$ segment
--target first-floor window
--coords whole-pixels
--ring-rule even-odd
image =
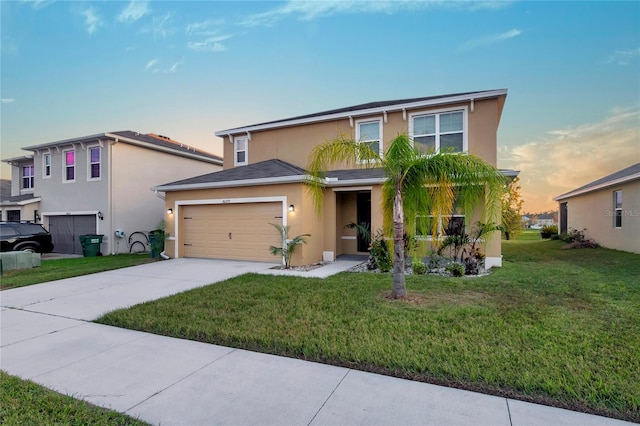
[[[64,161],[64,181],[69,182],[75,181],[75,151],[64,151],[63,155]]]
[[[22,189],[33,189],[34,187],[34,166],[32,165],[26,165],[22,167]]]
[[[622,219],[623,215],[622,204],[622,190],[618,190],[613,192],[614,216],[614,228],[622,228]]]
[[[433,238],[434,224],[436,229],[436,236],[452,236],[456,235],[461,236],[465,233],[465,216],[456,214],[454,215],[438,216],[426,215],[416,217],[416,225],[415,236],[420,237]]]
[[[89,165],[89,173],[88,175],[90,180],[95,179],[95,180],[100,179],[101,175],[101,152],[99,146],[89,147],[88,153]]]

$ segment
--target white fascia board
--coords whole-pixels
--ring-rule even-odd
[[[350,186],[354,186],[377,185],[382,184],[387,180],[384,178],[374,178],[370,179],[354,179],[344,180],[330,181],[326,183],[326,186],[331,188],[335,187]]]
[[[191,153],[175,150],[168,148],[129,138],[109,133],[106,133],[105,136],[106,137],[122,142],[146,148],[171,154],[199,160],[202,161],[208,162],[213,164],[222,165],[222,160],[211,158],[205,157],[200,155],[196,153]]]
[[[609,181],[587,188],[580,190],[576,190],[554,197],[552,201],[558,201],[569,198],[579,195],[595,191],[609,187],[625,183],[631,181],[640,179],[640,173],[636,173],[634,174],[617,179]]]
[[[216,136],[221,137],[241,133],[293,126],[345,118],[360,116],[364,116],[399,111],[406,109],[413,109],[446,104],[497,97],[508,94],[506,89],[501,89],[492,91],[469,93],[469,94],[453,96],[386,106],[331,114],[298,119],[294,119],[282,121],[241,127],[214,132]]]
[[[94,135],[84,136],[80,138],[74,138],[57,141],[43,144],[26,147],[21,148],[24,150],[37,151],[37,150],[57,146],[61,146],[72,145],[75,143],[79,143],[82,141],[93,139],[97,139],[106,137],[107,133],[100,133]]]
[[[225,188],[234,187],[267,185],[283,183],[296,183],[305,181],[305,177],[301,175],[294,175],[296,176],[275,177],[269,178],[251,179],[216,182],[211,182],[177,185],[169,185],[153,187],[150,189],[153,191],[163,191],[167,192],[185,190],[204,189]]]

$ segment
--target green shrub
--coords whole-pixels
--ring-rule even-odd
[[[557,225],[544,225],[540,232],[541,238],[545,239],[549,239],[552,235],[557,234],[558,234],[558,229]]]
[[[420,259],[418,258],[414,258],[411,264],[411,267],[413,274],[420,275],[425,274],[427,271],[427,267],[425,263]]]
[[[369,269],[378,269],[382,272],[389,272],[392,268],[392,261],[388,246],[380,229],[372,240],[370,247],[370,257],[368,263]]]
[[[457,262],[453,262],[448,264],[445,268],[452,276],[456,277],[460,277],[464,276],[465,272],[465,265],[462,264]]]

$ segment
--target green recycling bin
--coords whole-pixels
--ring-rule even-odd
[[[165,233],[163,230],[159,229],[157,230],[153,230],[149,232],[149,243],[150,247],[151,257],[155,259],[160,257],[160,253],[164,251],[164,247]]]
[[[78,236],[83,249],[83,253],[84,257],[94,257],[102,255],[100,251],[100,247],[102,243],[103,235],[88,234],[90,235],[84,235]]]

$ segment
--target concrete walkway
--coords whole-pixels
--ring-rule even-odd
[[[266,271],[273,264],[189,259],[177,259],[1,292],[0,368],[8,373],[32,380],[47,387],[139,418],[153,424],[172,425],[254,424],[275,425],[421,425],[425,424],[444,425],[621,425],[630,423],[498,397],[383,376],[354,370],[111,327],[88,322],[105,312],[229,278],[247,272]]]

